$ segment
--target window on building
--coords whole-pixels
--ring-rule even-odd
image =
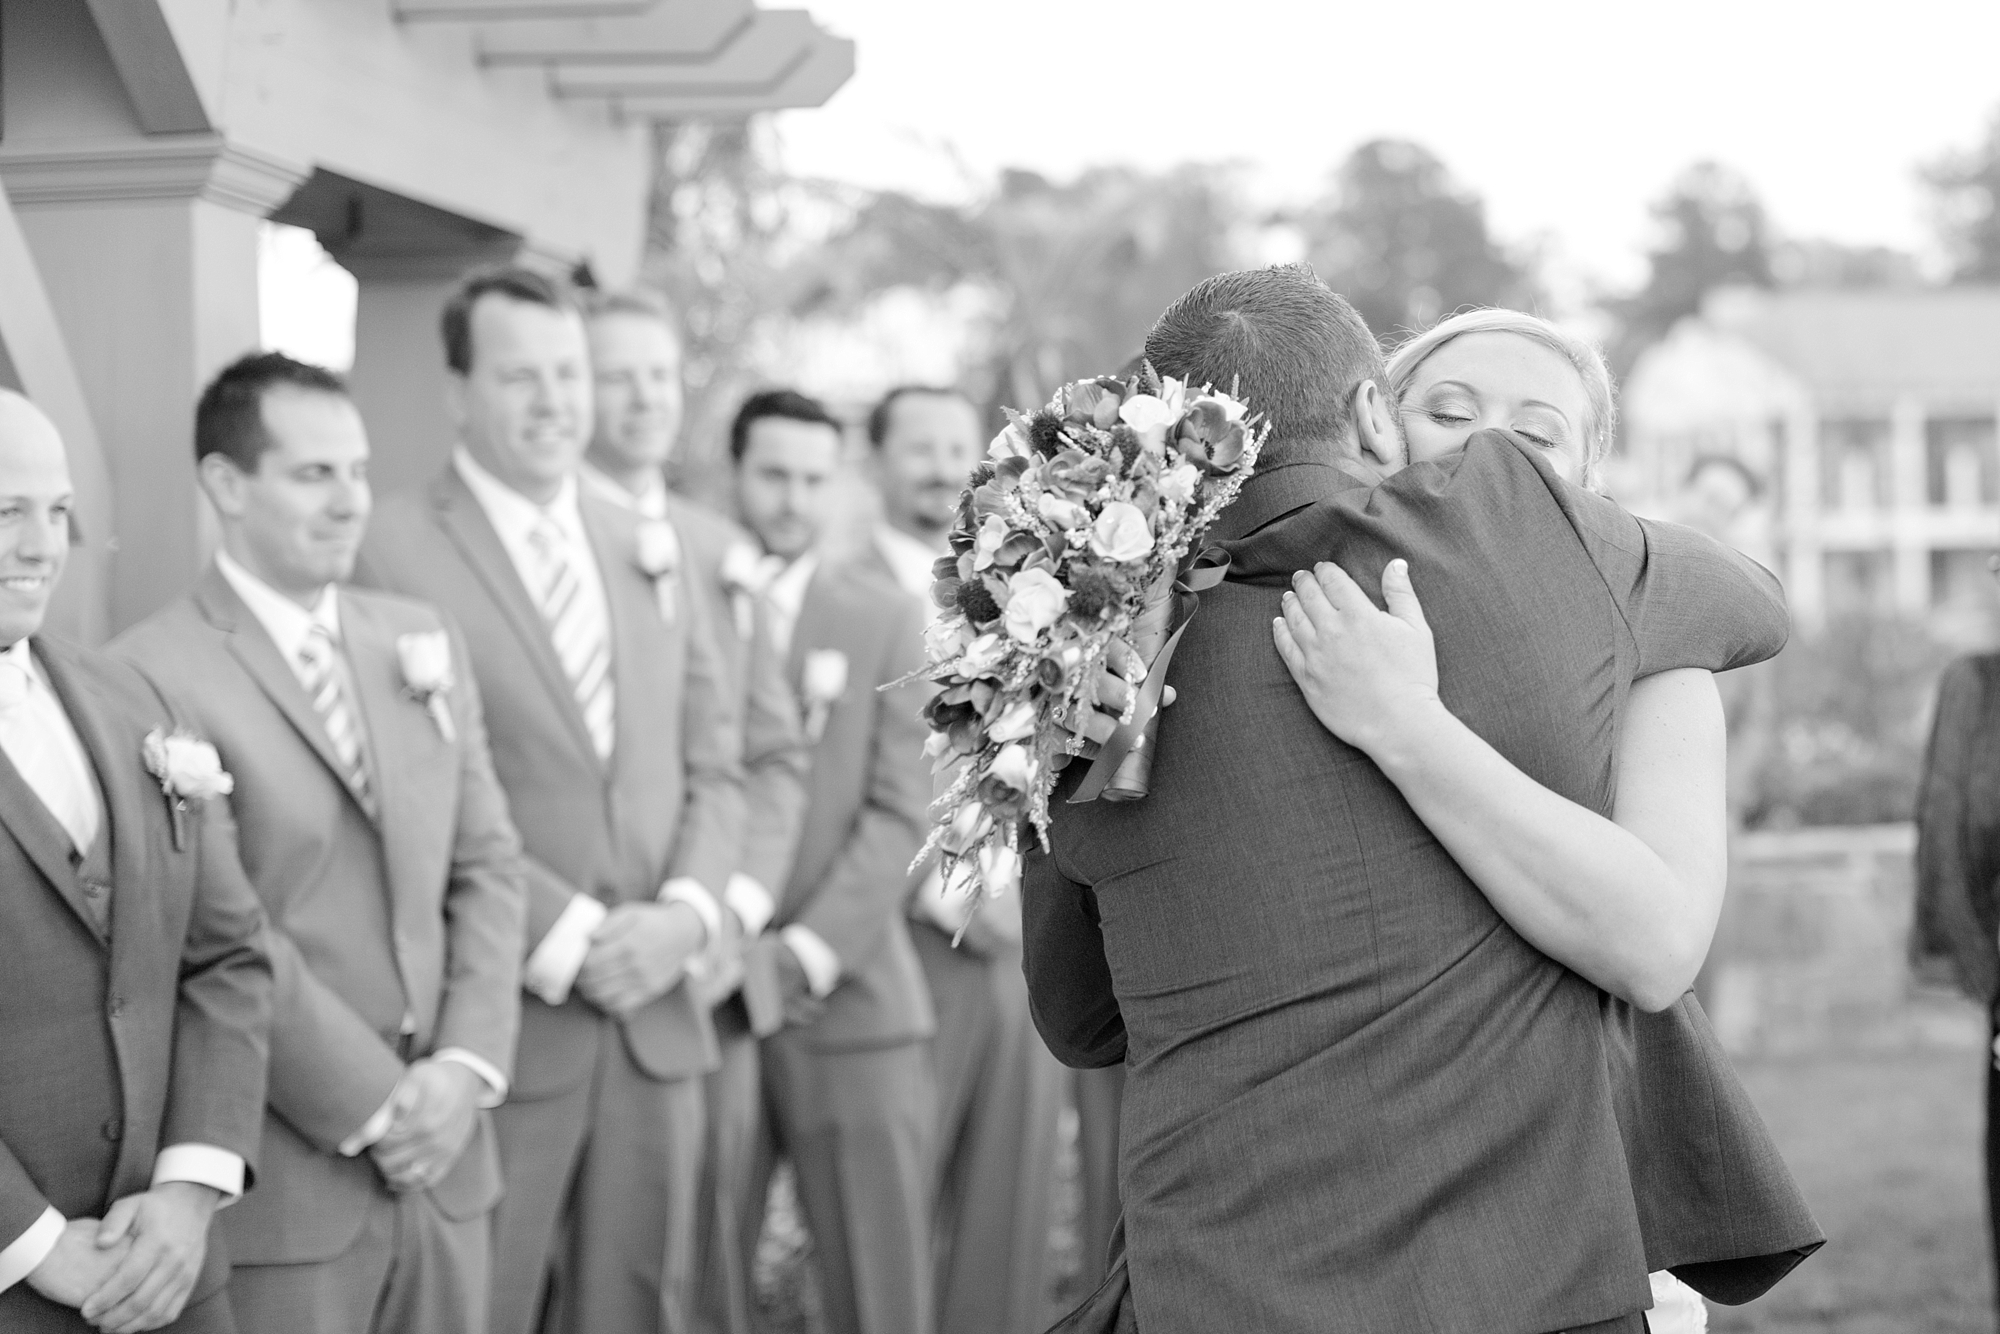
[[[1931,552],[1931,599],[1933,607],[1942,610],[1982,612],[1990,608],[1994,600],[1993,576],[1989,571],[1989,560],[1993,553],[1984,549],[1944,549]]]
[[[1933,418],[1926,423],[1927,486],[1930,505],[1955,509],[1992,505],[2000,501],[2000,469],[1996,469],[1996,437],[1994,417]]]
[[[1830,419],[1821,424],[1822,504],[1834,510],[1867,510],[1885,507],[1888,498],[1887,474],[1890,423],[1883,419]]]
[[[1832,552],[1825,555],[1824,584],[1827,611],[1834,616],[1882,614],[1890,609],[1892,601],[1890,557],[1887,551],[1861,551],[1857,552]]]

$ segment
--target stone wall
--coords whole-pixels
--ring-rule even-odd
[[[1731,881],[1721,927],[1698,989],[1725,1046],[1737,1056],[1779,1056],[1838,1050],[1890,1050],[1917,1047],[1976,1047],[1985,1041],[1984,1020],[1975,1004],[1915,981],[1907,964],[1907,944],[1912,916],[1914,828],[1894,825],[1756,832],[1738,835],[1732,847]]]

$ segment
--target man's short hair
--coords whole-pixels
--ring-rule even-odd
[[[740,407],[731,424],[729,440],[731,461],[740,462],[746,452],[750,428],[759,420],[775,418],[829,426],[839,435],[843,425],[819,400],[794,390],[781,388],[757,392],[749,396]]]
[[[891,389],[872,407],[866,422],[867,438],[874,449],[881,449],[892,425],[895,405],[904,398],[914,396],[931,396],[955,399],[975,408],[969,395],[955,387],[918,384],[904,384]]]
[[[618,315],[628,315],[653,320],[666,328],[679,341],[681,330],[672,307],[663,297],[647,289],[635,287],[609,290],[593,289],[582,292],[583,313],[589,319]]]
[[[443,308],[440,324],[448,368],[459,375],[469,374],[474,356],[470,315],[477,302],[486,295],[499,295],[518,302],[540,305],[559,311],[576,311],[575,301],[563,287],[543,274],[515,264],[478,269],[465,276]]]
[[[1310,456],[1314,446],[1352,449],[1346,438],[1352,424],[1354,391],[1367,379],[1387,385],[1382,348],[1353,307],[1318,278],[1308,264],[1291,264],[1222,274],[1201,282],[1171,305],[1146,337],[1145,354],[1159,374],[1232,393],[1268,419],[1271,432],[1259,463],[1267,466]]]
[[[262,455],[273,443],[262,417],[264,396],[278,385],[348,398],[348,387],[339,375],[322,367],[298,361],[282,353],[271,351],[248,354],[222,369],[204,389],[196,405],[194,438],[197,463],[211,454],[224,454],[246,473],[255,473]]]

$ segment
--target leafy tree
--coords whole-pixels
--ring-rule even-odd
[[[1419,329],[1461,305],[1532,305],[1535,294],[1526,265],[1510,255],[1490,236],[1481,199],[1457,185],[1439,158],[1414,142],[1377,139],[1356,149],[1336,172],[1329,194],[1305,210],[1298,220],[1308,242],[1308,257],[1324,281],[1348,297],[1373,330],[1385,338],[1402,329]]]
[[[1935,224],[1954,262],[1953,280],[1957,282],[2000,282],[2000,112],[1995,112],[1982,143],[1967,152],[1947,154],[1921,168],[1919,174],[1932,193]]]
[[[1708,291],[1729,284],[1773,285],[1770,230],[1762,205],[1743,176],[1710,160],[1694,164],[1678,175],[1651,210],[1658,236],[1648,256],[1650,277],[1638,294],[1609,304],[1621,327],[1612,347],[1613,370],[1622,376],[1644,349],[1664,336],[1678,320],[1697,312]]]

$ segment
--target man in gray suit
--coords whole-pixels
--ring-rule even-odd
[[[227,1249],[212,1239],[213,1213],[249,1187],[264,1097],[272,980],[261,909],[237,859],[222,773],[204,743],[177,733],[186,721],[152,685],[117,659],[45,638],[38,632],[68,554],[73,494],[62,443],[49,419],[18,394],[0,389],[0,886],[0,1226],[0,1326],[12,1334],[119,1334],[163,1328],[186,1334],[235,1334],[226,1295]]]
[[[487,1312],[489,1215],[502,1186],[487,1113],[505,1098],[517,1034],[523,903],[521,850],[488,754],[476,681],[462,639],[431,606],[346,586],[370,511],[365,429],[337,376],[272,352],[230,365],[203,392],[194,423],[199,477],[222,522],[222,550],[191,592],[119,638],[112,648],[188,708],[237,781],[233,802],[243,860],[271,919],[278,999],[258,1190],[224,1218],[235,1268],[230,1300],[243,1329],[335,1334],[484,1334]]]
[[[1632,678],[1676,667],[1726,668],[1771,655],[1787,633],[1781,594],[1766,571],[1694,533],[1641,522],[1556,478],[1523,437],[1481,432],[1459,455],[1375,481],[1403,463],[1401,441],[1373,388],[1383,380],[1378,346],[1353,311],[1302,268],[1210,279],[1164,314],[1146,349],[1162,372],[1216,384],[1241,371],[1244,397],[1270,415],[1272,433],[1256,472],[1213,534],[1233,560],[1229,581],[1206,594],[1171,666],[1179,701],[1162,721],[1150,795],[1137,803],[1064,805],[1086,766],[1074,765],[1055,795],[1051,853],[1029,852],[1024,898],[1030,988],[1044,1036],[1073,1065],[1128,1061],[1121,1174],[1130,1233],[1126,1316],[1150,1334],[1241,1325],[1275,1331],[1643,1331],[1650,1268],[1674,1268],[1701,1290],[1754,1296],[1819,1243],[1817,1230],[1714,1042],[1697,1024],[1633,1061],[1620,1006],[1514,934],[1374,764],[1321,729],[1272,648],[1271,621],[1295,572],[1323,559],[1341,563],[1373,597],[1390,558],[1407,558],[1437,637],[1443,702],[1537,782],[1591,810],[1608,810],[1619,709]]]
[[[609,1334],[683,1328],[693,1253],[695,1197],[703,1137],[702,1077],[717,1059],[710,1017],[687,981],[689,965],[723,938],[720,897],[741,852],[743,814],[737,726],[700,599],[642,543],[636,517],[581,493],[575,471],[591,431],[590,379],[583,321],[566,294],[538,273],[508,268],[473,274],[444,309],[443,330],[458,448],[441,477],[380,507],[361,552],[361,581],[420,597],[451,614],[463,632],[482,696],[496,770],[530,859],[521,1031],[509,1101],[494,1113],[507,1192],[495,1219],[493,1328],[501,1334]]]
[[[638,514],[687,565],[695,594],[708,598],[709,619],[742,724],[746,817],[742,853],[724,891],[726,933],[734,941],[753,940],[769,925],[776,911],[775,893],[790,872],[804,810],[808,760],[797,707],[771,639],[769,611],[761,591],[776,566],[736,522],[667,488],[664,472],[682,421],[681,343],[665,306],[642,292],[604,295],[590,302],[588,322],[595,393],[595,429],[581,474],[591,494]],[[762,1220],[761,1200],[751,1200],[749,1174],[761,1096],[757,1039],[780,1025],[774,978],[744,979],[739,952],[733,951],[701,986],[710,1007],[719,1046],[719,1066],[705,1078],[707,1137],[700,1194],[693,1324],[703,1334],[753,1334],[751,1283],[743,1234],[755,1235]]]
[[[782,983],[784,1027],[763,1042],[767,1141],[752,1183],[760,1200],[775,1153],[791,1158],[813,1245],[828,1325],[833,1334],[933,1334],[930,1212],[937,1105],[928,1040],[935,1029],[931,1000],[903,916],[909,864],[921,843],[930,783],[916,685],[880,690],[921,666],[922,607],[892,584],[856,568],[827,565],[813,548],[824,524],[842,441],[838,423],[815,401],[787,390],[755,394],[740,409],[730,430],[739,510],[768,552],[788,563],[769,588],[776,640],[799,703],[814,759],[797,862],[781,893],[773,932],[753,944],[747,968],[767,967]]]
[[[938,1294],[940,1326],[957,1334],[1038,1334],[1048,1324],[1048,1254],[1058,1126],[1066,1074],[1034,1031],[1021,964],[1020,900],[1014,895],[983,900],[968,921],[964,898],[945,894],[935,862],[920,873],[911,898],[912,935],[937,1009],[938,1031],[934,1045],[939,1091]],[[957,390],[910,386],[889,392],[871,411],[867,428],[885,514],[867,551],[874,566],[937,615],[929,596],[935,559],[948,553],[947,539],[963,487],[987,446],[976,407]]]

